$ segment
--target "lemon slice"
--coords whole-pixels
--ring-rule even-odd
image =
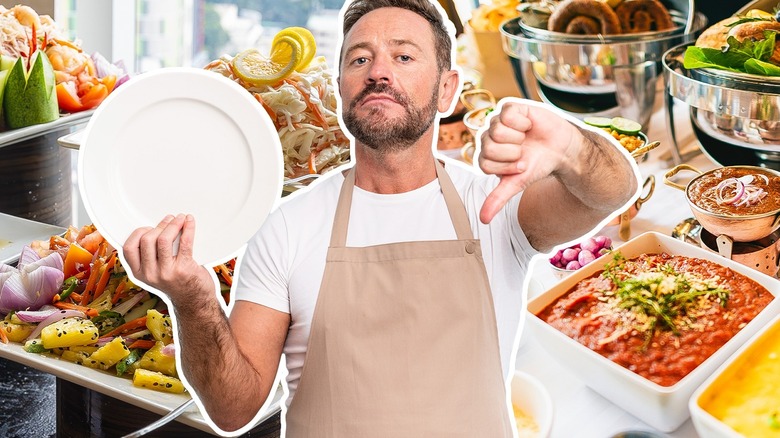
[[[285,37],[289,37],[294,39],[298,42],[302,49],[302,53],[300,63],[296,66],[295,70],[301,70],[308,66],[315,56],[317,48],[313,34],[308,29],[300,27],[289,27],[282,30],[275,35],[272,43],[272,47],[276,46],[277,42],[281,40]]]
[[[288,76],[300,62],[302,51],[297,41],[289,37],[282,37],[274,46],[270,57],[265,57],[256,49],[249,49],[239,53],[232,62],[236,75],[246,82],[256,86],[267,85],[273,85]]]

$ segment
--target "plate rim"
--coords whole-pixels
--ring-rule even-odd
[[[217,73],[191,67],[172,67],[152,71],[136,76],[110,95],[98,108],[86,126],[80,147],[78,177],[79,188],[88,216],[112,246],[120,249],[134,224],[125,222],[118,226],[109,224],[123,208],[118,199],[106,201],[104,205],[99,203],[110,198],[96,181],[104,181],[103,177],[119,179],[117,175],[106,175],[104,170],[94,164],[111,152],[120,150],[124,143],[115,143],[111,147],[98,143],[106,138],[106,132],[111,126],[126,129],[134,122],[126,120],[127,114],[135,115],[140,108],[122,109],[123,104],[132,103],[137,107],[147,108],[151,105],[185,99],[211,103],[213,108],[224,113],[246,140],[250,155],[246,194],[240,214],[232,215],[231,230],[240,229],[242,238],[239,246],[226,250],[224,245],[218,243],[219,254],[207,251],[207,245],[203,243],[210,236],[201,234],[196,242],[196,258],[200,247],[200,259],[196,259],[201,265],[215,265],[239,254],[281,197],[283,175],[281,145],[277,132],[270,118],[262,107],[244,87]],[[141,103],[136,96],[138,92],[159,91],[159,85],[173,80],[201,85],[205,83],[208,87],[193,86],[168,88],[152,99]],[[191,153],[188,158],[195,161],[205,159]],[[152,223],[138,224],[138,226],[155,226],[160,217]],[[251,217],[246,217],[248,211],[253,212]],[[137,210],[144,211],[142,206]]]

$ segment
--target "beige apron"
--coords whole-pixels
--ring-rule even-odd
[[[287,437],[512,437],[512,429],[507,406],[493,303],[479,242],[472,235],[465,209],[449,177],[437,160],[437,174],[458,240],[404,242],[365,247],[345,247],[354,182],[354,170],[348,173],[339,197],[324,274],[313,318],[303,370],[298,387],[286,416]]]

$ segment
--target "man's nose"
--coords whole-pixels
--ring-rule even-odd
[[[392,60],[385,56],[376,56],[369,70],[369,75],[366,82],[373,83],[377,83],[384,82],[390,84],[394,83],[393,82]]]

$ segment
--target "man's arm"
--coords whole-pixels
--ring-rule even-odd
[[[500,175],[502,181],[487,198],[481,212],[482,221],[488,223],[512,196],[524,191],[518,211],[518,220],[529,241],[537,250],[548,251],[555,245],[574,239],[593,229],[599,222],[624,205],[638,191],[638,181],[629,160],[611,141],[591,131],[578,127],[555,113],[539,106],[505,102],[500,113],[492,118],[490,128],[483,134],[479,162],[484,172]]]
[[[235,303],[229,322],[217,299],[216,286],[210,273],[191,258],[195,224],[191,216],[166,217],[156,228],[140,228],[132,233],[123,247],[123,254],[133,275],[140,281],[166,293],[172,302],[178,328],[178,342],[182,361],[181,367],[188,382],[202,402],[210,418],[221,430],[232,431],[241,428],[253,419],[272,389],[290,321],[289,315],[257,304],[240,301]],[[181,233],[178,255],[173,255],[173,241]]]

